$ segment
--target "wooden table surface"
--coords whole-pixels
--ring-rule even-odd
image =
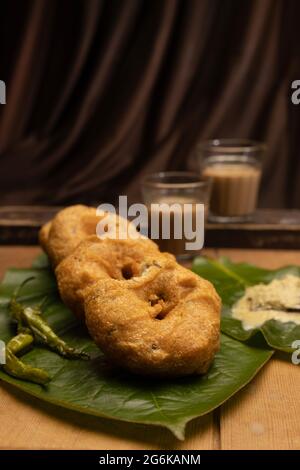
[[[0,423],[1,433],[0,448],[7,449],[170,449],[300,449],[300,368],[292,364],[289,356],[276,354],[252,382],[216,411],[205,416],[194,420],[187,426],[186,441],[178,442],[169,431],[156,427],[129,424],[83,415],[44,403],[25,394],[2,382],[0,384]],[[247,261],[263,267],[274,268],[288,264],[300,264],[300,251],[276,251],[219,249],[205,251],[211,256],[227,255],[234,261]],[[2,246],[0,250],[0,272],[1,278],[7,267],[26,267],[39,252],[38,247]]]

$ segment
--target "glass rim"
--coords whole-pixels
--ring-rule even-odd
[[[211,183],[211,179],[207,177],[200,176],[197,172],[187,171],[163,171],[149,174],[142,180],[141,185],[144,187],[155,189],[191,189],[202,188],[207,186],[209,188]],[[178,177],[194,179],[194,181],[179,182],[163,182],[163,178],[174,178]]]
[[[266,150],[267,146],[264,142],[249,139],[227,138],[222,139],[213,139],[201,142],[197,146],[197,150],[209,150],[213,149],[217,151],[232,152],[242,151],[251,153],[252,152],[260,151],[262,152]]]

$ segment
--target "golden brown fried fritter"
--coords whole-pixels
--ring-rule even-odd
[[[220,318],[220,299],[211,283],[175,263],[171,263],[162,268],[150,266],[141,276],[126,281],[111,279],[98,282],[86,292],[84,302],[86,321],[90,334],[101,349],[111,361],[137,374],[166,377],[206,373],[219,346]]]
[[[108,213],[103,213],[103,215],[97,215],[95,208],[89,207],[82,205],[76,205],[65,208],[56,215],[52,221],[48,237],[47,247],[47,251],[54,266],[58,265],[62,260],[72,253],[81,241],[92,235],[96,235],[96,228],[98,223],[106,217],[107,219]],[[129,228],[137,233],[134,226],[130,222],[123,218],[111,215],[111,217],[114,217],[117,225],[117,229],[124,232],[129,229]]]
[[[50,221],[43,225],[39,231],[38,238],[39,238],[39,242],[41,246],[46,253],[48,253],[48,244],[49,234],[52,222]]]
[[[99,240],[95,235],[80,243],[74,251],[58,265],[55,272],[61,297],[65,304],[70,307],[77,316],[84,319],[83,301],[85,293],[85,289],[101,279],[118,279],[120,280],[129,279],[135,276],[139,276],[146,265],[154,259],[157,262],[163,258],[164,262],[168,260],[175,262],[174,256],[170,255],[165,256],[160,253],[157,245],[148,239],[131,240],[133,239],[119,240],[109,239]]]
[[[134,227],[135,240],[127,237],[123,239],[106,238],[100,239],[95,236],[97,224],[108,214],[96,215],[96,209],[86,206],[79,205],[69,207],[59,212],[53,220],[41,228],[39,236],[40,242],[56,268],[56,274],[60,293],[63,300],[81,319],[85,319],[91,335],[110,361],[137,374],[166,377],[173,377],[206,373],[219,346],[220,314],[220,299],[210,283],[177,264],[174,257],[166,253],[161,253],[155,243],[140,236]],[[126,220],[116,216],[114,220],[119,232],[127,234],[134,226]],[[103,237],[110,236],[105,225]]]

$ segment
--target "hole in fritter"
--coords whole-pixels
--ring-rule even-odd
[[[164,309],[160,311],[155,318],[157,319],[155,320],[161,320],[165,318],[168,312],[168,310],[164,310]]]
[[[128,265],[124,265],[121,270],[123,278],[126,280],[127,280],[131,279],[134,275],[132,267],[130,264],[126,264]]]
[[[157,294],[153,294],[149,296],[149,302],[152,307],[158,304],[162,305],[165,301],[165,298],[163,294],[161,293]]]
[[[170,309],[167,307],[165,295],[162,293],[158,293],[160,294],[152,294],[149,298],[149,302],[152,308],[153,307],[157,307],[158,311],[155,317],[155,319],[160,320],[164,319],[168,313]]]

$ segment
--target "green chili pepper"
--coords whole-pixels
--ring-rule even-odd
[[[35,339],[49,346],[52,350],[56,351],[61,355],[65,357],[72,358],[77,358],[88,359],[90,355],[70,346],[64,341],[55,334],[55,333],[47,323],[42,317],[39,307],[34,308],[30,307],[25,307],[22,313],[22,317],[27,326],[28,326],[34,335]]]
[[[88,359],[89,355],[74,348],[66,344],[63,340],[59,338],[43,318],[42,315],[42,306],[45,300],[39,305],[35,307],[24,307],[17,299],[21,289],[28,282],[35,278],[31,277],[23,282],[15,291],[11,299],[9,306],[11,317],[17,324],[18,335],[11,339],[6,347],[6,363],[2,366],[9,375],[43,385],[50,381],[50,377],[47,372],[42,369],[36,368],[22,362],[16,355],[32,344],[34,339],[47,345],[52,349],[65,357],[72,358],[81,358]]]
[[[30,334],[25,333],[21,333],[11,339],[7,345],[7,348],[9,348],[11,352],[15,355],[21,352],[25,349],[26,349],[32,344],[34,339],[32,335]]]
[[[23,319],[22,316],[24,308],[18,301],[17,303],[17,298],[20,292],[20,291],[24,285],[34,279],[34,277],[30,277],[26,279],[15,289],[15,290],[9,304],[10,313],[12,318],[17,324],[17,329],[18,333],[25,332],[31,333],[30,332],[30,330],[26,329],[23,323]]]
[[[40,305],[33,307],[25,307],[17,301],[17,297],[21,289],[26,283],[34,278],[31,277],[25,280],[15,291],[10,303],[10,310],[12,318],[18,323],[18,333],[32,333],[35,339],[44,344],[48,345],[53,350],[57,352],[64,357],[73,358],[89,359],[89,355],[77,349],[70,346],[57,336],[42,316],[42,312],[41,308],[45,299],[44,299]]]
[[[17,378],[23,379],[39,384],[43,385],[50,381],[50,377],[47,372],[42,369],[36,368],[22,362],[16,355],[19,351],[20,352],[32,344],[33,340],[32,334],[21,333],[9,341],[6,347],[6,362],[3,366],[5,372]]]

